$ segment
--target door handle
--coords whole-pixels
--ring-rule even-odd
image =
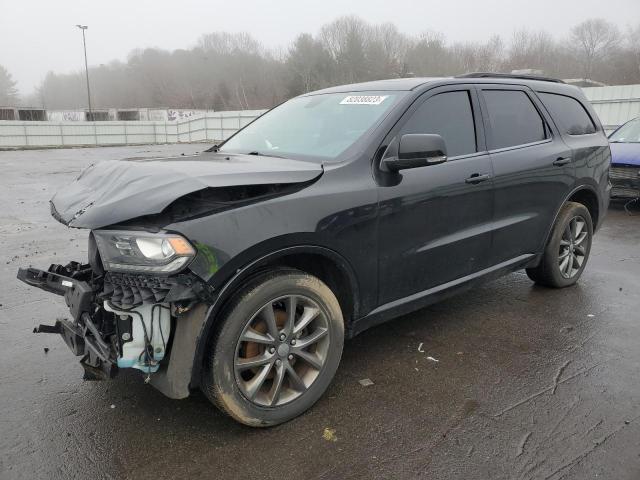
[[[492,177],[488,174],[481,174],[475,173],[466,179],[465,178],[465,183],[470,184],[477,184],[485,181],[490,179]]]
[[[553,163],[553,165],[558,166],[562,166],[571,163],[572,159],[571,157],[558,157]]]

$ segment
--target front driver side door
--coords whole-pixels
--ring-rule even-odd
[[[401,135],[412,133],[437,134],[442,135],[447,147],[448,161],[441,164],[404,170],[397,173],[380,173],[379,202],[379,305],[383,305],[466,276],[487,267],[492,238],[491,226],[493,211],[492,166],[484,144],[484,135],[476,92],[473,87],[456,85],[428,91],[412,105],[387,138],[390,146],[387,155]]]

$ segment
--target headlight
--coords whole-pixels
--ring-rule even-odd
[[[187,240],[177,234],[156,234],[150,233],[113,230],[109,231],[92,231],[105,269],[110,271],[125,272],[154,273],[162,273],[167,274],[179,271],[195,256],[195,250]]]

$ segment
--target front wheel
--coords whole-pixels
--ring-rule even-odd
[[[308,409],[320,398],[331,382],[340,361],[344,339],[343,319],[339,304],[333,292],[320,280],[301,271],[286,269],[260,275],[235,296],[225,310],[210,346],[208,364],[202,381],[204,393],[215,405],[241,423],[252,426],[272,426],[292,419]]]
[[[561,288],[575,284],[581,275],[586,265],[590,252],[593,234],[593,226],[591,216],[588,210],[584,205],[574,202],[567,202],[561,210],[555,223],[549,240],[540,263],[537,267],[526,270],[527,275],[538,284],[555,288]]]

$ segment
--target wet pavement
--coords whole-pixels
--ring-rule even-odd
[[[347,342],[339,373],[323,399],[304,416],[276,428],[259,430],[243,427],[215,410],[199,392],[183,401],[170,400],[143,383],[141,375],[127,371],[111,382],[83,382],[81,367],[58,336],[31,334],[34,326],[68,314],[62,299],[15,281],[16,268],[29,265],[45,268],[51,263],[86,258],[86,232],[69,230],[49,217],[48,200],[56,190],[71,181],[83,167],[99,159],[155,155],[162,152],[189,153],[203,149],[196,145],[11,152],[0,152],[2,211],[0,215],[0,366],[0,478],[116,478],[364,479],[373,478],[505,479],[640,479],[640,208],[630,217],[620,206],[613,206],[595,241],[588,267],[578,285],[561,291],[535,287],[521,271],[475,290],[373,329]],[[363,387],[362,379],[370,379],[374,384]]]

